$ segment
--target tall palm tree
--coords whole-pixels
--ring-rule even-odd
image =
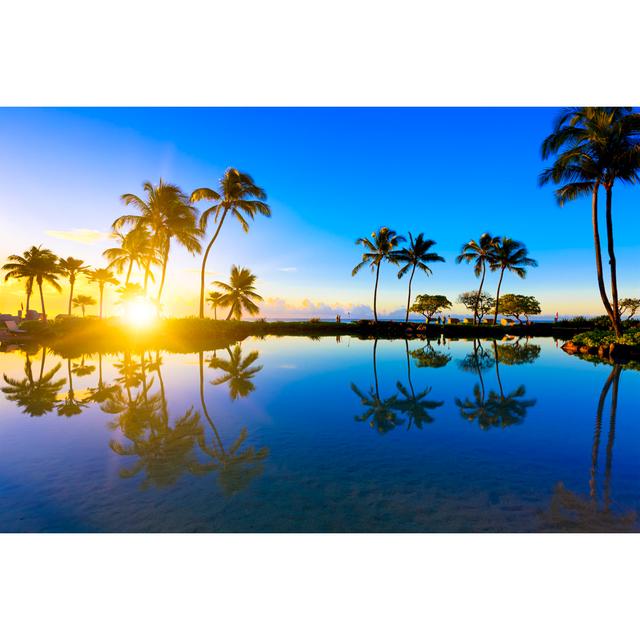
[[[199,317],[204,319],[205,285],[205,273],[207,260],[211,249],[217,238],[228,214],[236,218],[245,232],[249,232],[249,224],[248,219],[253,220],[258,212],[266,217],[271,217],[271,209],[266,203],[267,195],[264,189],[256,185],[251,176],[234,168],[228,168],[220,181],[219,191],[208,188],[197,188],[191,195],[191,202],[197,202],[204,200],[214,202],[212,206],[205,210],[200,217],[200,229],[205,233],[209,219],[212,214],[216,229],[204,253],[201,270]]]
[[[71,315],[73,295],[75,283],[78,276],[87,273],[89,266],[84,264],[84,260],[73,258],[71,256],[65,259],[59,259],[58,263],[61,275],[67,278],[70,284],[70,291],[68,305],[68,315]]]
[[[241,319],[243,310],[252,315],[258,315],[259,309],[254,301],[262,301],[263,298],[255,292],[254,284],[256,280],[256,276],[247,268],[243,268],[233,265],[231,269],[229,284],[218,280],[212,283],[222,290],[223,294],[219,302],[220,306],[230,307],[227,320],[232,318]]]
[[[461,249],[461,253],[456,258],[456,263],[460,264],[462,262],[473,263],[475,277],[481,277],[474,311],[474,324],[478,323],[478,305],[485,279],[487,266],[494,260],[495,247],[498,239],[492,236],[489,232],[485,232],[480,237],[479,241],[471,240],[464,244]]]
[[[372,240],[363,237],[356,240],[356,245],[362,245],[365,250],[362,256],[361,262],[352,269],[352,276],[355,276],[363,266],[370,265],[371,269],[376,275],[374,289],[373,309],[375,322],[378,322],[377,311],[377,293],[381,263],[386,260],[395,264],[395,253],[400,243],[405,241],[405,237],[397,235],[395,231],[386,227],[381,227],[378,232],[371,233]]]
[[[541,185],[552,183],[560,186],[555,192],[558,203],[562,205],[583,195],[591,194],[592,203],[592,219],[598,288],[604,306],[617,336],[622,334],[618,302],[617,271],[613,231],[612,206],[612,190],[616,180],[626,183],[636,183],[639,177],[640,163],[640,114],[633,113],[630,107],[574,107],[565,110],[556,121],[553,132],[544,140],[541,151],[543,160],[555,156],[553,165],[542,172],[539,181]],[[604,187],[606,196],[606,225],[611,284],[611,301],[608,296],[604,282],[598,215],[598,196],[600,186]]]
[[[221,300],[223,296],[222,292],[214,291],[210,291],[208,295],[207,300],[213,309],[214,315],[214,319],[218,320],[217,319],[217,307],[221,305]]]
[[[143,183],[144,199],[134,194],[124,194],[120,197],[123,203],[136,209],[139,214],[126,214],[114,220],[113,227],[116,231],[126,224],[130,224],[137,228],[146,228],[151,235],[162,265],[161,278],[156,300],[159,305],[164,285],[171,243],[174,239],[193,255],[202,251],[199,239],[203,232],[197,225],[197,210],[189,202],[188,196],[175,184],[166,183],[161,178],[157,186],[148,181]],[[145,267],[145,288],[148,280],[151,262],[148,257]]]
[[[411,297],[412,283],[416,268],[431,276],[432,272],[427,263],[438,262],[445,262],[444,258],[438,254],[429,250],[437,243],[434,240],[424,239],[424,234],[420,233],[415,239],[409,231],[409,246],[398,250],[393,253],[394,260],[399,263],[404,263],[404,265],[398,272],[398,279],[402,278],[409,270],[411,274],[409,280],[408,293],[405,322],[408,322],[409,311],[411,304]]]
[[[143,227],[135,227],[126,233],[115,231],[111,236],[119,241],[120,246],[110,248],[105,250],[102,255],[108,262],[108,269],[115,269],[118,274],[126,270],[125,285],[129,284],[132,271],[134,265],[145,270],[145,287],[147,283],[151,267],[161,264],[149,231]]]
[[[103,303],[104,289],[107,284],[117,286],[119,282],[108,268],[95,268],[87,273],[88,278],[91,283],[97,283],[99,288],[99,316],[102,320],[103,314]]]
[[[26,305],[27,314],[29,310],[30,299],[33,292],[33,287],[35,279],[34,264],[42,250],[38,247],[33,246],[21,255],[14,254],[8,257],[9,262],[5,263],[1,269],[7,272],[5,275],[5,282],[11,278],[20,280],[25,279]]]
[[[19,278],[27,278],[27,296],[31,295],[33,280],[38,285],[40,296],[42,312],[42,319],[46,321],[46,312],[43,291],[43,287],[45,283],[49,284],[60,293],[61,288],[57,278],[61,273],[57,256],[50,250],[33,246],[21,256],[15,255],[9,256],[10,262],[3,266],[3,270],[8,272],[4,280],[10,277]]]
[[[92,297],[87,295],[78,295],[73,299],[73,303],[74,307],[80,307],[82,312],[82,317],[85,318],[85,306],[93,306],[96,304],[96,300]]]
[[[504,274],[506,270],[511,272],[524,279],[526,277],[527,267],[537,267],[537,261],[528,257],[528,250],[524,244],[507,237],[504,237],[496,241],[494,252],[493,259],[489,266],[492,271],[500,271],[499,281],[497,289],[494,318],[494,325],[497,324],[497,319],[499,312],[499,304],[500,290]]]

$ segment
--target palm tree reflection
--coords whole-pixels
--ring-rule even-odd
[[[375,339],[373,349],[373,366],[374,384],[367,393],[363,392],[352,382],[351,389],[358,397],[365,410],[362,414],[354,417],[357,422],[368,422],[369,426],[379,433],[384,434],[405,423],[404,417],[408,418],[407,429],[415,425],[420,430],[424,424],[432,423],[433,419],[429,411],[441,406],[443,402],[429,400],[425,399],[431,391],[431,387],[426,387],[422,392],[416,393],[413,384],[411,374],[411,358],[407,340],[405,340],[405,350],[407,366],[407,375],[408,389],[399,381],[395,382],[398,393],[382,399],[380,395],[377,365],[377,339]],[[444,363],[435,366],[444,366],[448,360]]]
[[[562,482],[558,482],[554,490],[548,511],[542,514],[543,528],[566,531],[609,532],[637,531],[637,515],[635,511],[620,513],[615,510],[611,495],[611,482],[620,375],[623,367],[619,364],[614,364],[611,371],[604,384],[599,397],[596,412],[589,478],[589,497],[568,490]],[[599,503],[598,476],[597,470],[602,430],[604,409],[610,390],[611,400],[609,418],[609,427],[606,451],[602,501],[602,507]]]
[[[211,460],[199,468],[198,473],[207,473],[211,471],[218,471],[218,481],[225,495],[230,495],[246,489],[251,481],[264,472],[264,461],[268,456],[269,451],[265,446],[257,449],[252,445],[242,448],[248,436],[247,428],[243,427],[234,442],[226,448],[211,417],[206,404],[204,390],[204,353],[199,351],[199,382],[200,398],[203,414],[210,428],[213,439],[210,445],[203,433],[198,442],[201,449]],[[233,355],[233,361],[238,364],[232,370],[237,373],[234,384],[239,385],[243,392],[234,386],[239,391],[235,396],[231,391],[233,378],[224,381],[229,381],[231,398],[235,400],[238,395],[245,396],[255,388],[249,379],[263,368],[249,366],[258,358],[258,352],[253,352],[243,361],[238,344]],[[215,355],[210,362],[216,361]]]
[[[25,353],[25,377],[19,380],[3,374],[3,378],[7,386],[2,387],[2,391],[10,401],[15,402],[18,406],[23,408],[23,412],[33,417],[45,415],[55,409],[58,394],[66,382],[65,378],[54,379],[61,367],[60,362],[45,374],[44,370],[47,350],[44,346],[42,350],[40,370],[37,380],[33,377],[32,365],[29,353]]]
[[[258,351],[253,351],[243,359],[240,344],[236,344],[233,351],[227,347],[228,359],[218,358],[216,355],[212,356],[209,362],[209,367],[220,369],[225,373],[211,382],[215,385],[228,384],[229,388],[229,394],[232,400],[236,400],[239,397],[245,397],[255,390],[255,386],[251,380],[258,372],[262,370],[263,366],[252,366],[259,357]]]
[[[536,400],[524,398],[526,391],[525,386],[521,385],[509,393],[505,394],[500,373],[501,351],[495,340],[492,341],[493,347],[493,356],[485,351],[479,340],[474,340],[473,352],[465,357],[460,365],[463,370],[475,371],[479,378],[479,384],[474,385],[472,398],[467,397],[463,400],[456,398],[455,402],[463,418],[471,422],[477,422],[481,429],[486,430],[495,427],[505,428],[523,423],[526,418],[528,409],[536,404]],[[523,350],[519,356],[516,352],[520,347],[515,347],[507,351],[509,359],[509,364],[519,364],[536,358],[535,350]],[[490,369],[495,366],[495,375],[499,391],[490,390],[487,396],[482,372]]]

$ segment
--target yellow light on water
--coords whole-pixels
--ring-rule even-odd
[[[126,303],[124,310],[124,318],[127,323],[134,327],[139,328],[147,327],[154,323],[156,319],[156,308],[154,304],[148,300],[142,297],[138,297]]]

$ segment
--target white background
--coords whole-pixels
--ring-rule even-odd
[[[640,83],[636,2],[515,1],[306,1],[144,2],[112,0],[108,2],[37,1],[3,3],[0,13],[0,105],[517,105],[638,104]],[[637,620],[638,537],[634,536],[518,535],[239,535],[92,535],[0,535],[0,637],[9,639],[194,638],[425,638],[522,639],[625,638],[634,636]]]

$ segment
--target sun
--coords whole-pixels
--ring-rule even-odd
[[[137,328],[144,328],[150,326],[155,322],[157,315],[155,305],[144,297],[137,297],[127,302],[124,307],[124,320],[130,325]]]

